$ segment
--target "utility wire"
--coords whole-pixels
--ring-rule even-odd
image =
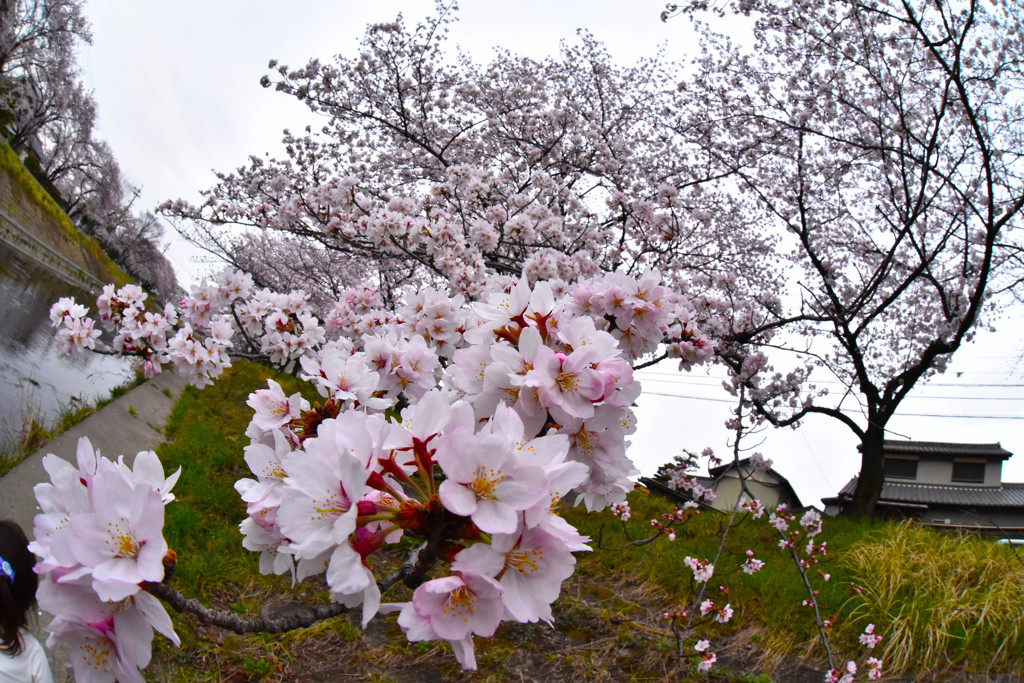
[[[691,384],[699,386],[711,386],[720,384],[729,378],[707,377],[708,382],[698,381],[703,378],[692,377],[684,379],[660,379],[653,377],[645,377],[646,373],[670,377],[675,377],[674,373],[654,373],[646,370],[635,373],[641,380],[646,381],[669,382],[683,384]],[[950,383],[926,382],[921,384],[919,388],[936,387],[974,388],[1024,388],[1024,384],[1010,383]],[[847,386],[838,380],[810,380],[807,384],[832,384],[842,386]]]
[[[1024,397],[1008,397],[1004,396],[1000,397],[980,396],[920,396],[910,395],[904,400],[916,400],[920,399],[961,401],[962,400],[997,401],[1024,401]],[[718,386],[709,384],[684,382],[675,382],[671,380],[665,380],[661,379],[640,377],[639,379],[642,383],[651,382],[665,382],[675,384],[689,384],[692,386],[707,387]]]
[[[720,378],[708,377],[709,382],[701,382],[701,377],[689,377],[672,373],[659,373],[643,370],[636,373],[639,378],[651,382],[675,382],[679,384],[694,384],[700,386],[708,386],[717,385],[729,379],[725,377]],[[932,387],[943,387],[997,389],[1007,388],[1016,389],[1024,388],[1024,384],[1011,384],[968,382],[925,382],[919,385],[923,388]],[[837,380],[812,380],[807,384],[837,384],[844,387],[847,385]],[[679,379],[660,380],[652,377],[644,377],[647,375],[655,375]]]
[[[1024,416],[990,415],[965,415],[943,414],[919,413],[901,413],[894,414],[894,417],[921,417],[944,418],[967,419],[1015,420],[1024,420]],[[692,396],[649,391],[645,391],[642,395],[651,395],[709,402],[717,402],[734,404],[735,400],[708,397]],[[840,409],[839,411],[860,416],[861,412],[848,409]]]

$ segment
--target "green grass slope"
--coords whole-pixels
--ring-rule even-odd
[[[242,637],[199,624],[192,616],[173,615],[184,646],[179,650],[160,640],[148,676],[151,680],[326,681],[346,678],[377,681],[504,680],[580,681],[703,680],[752,682],[822,680],[826,661],[801,578],[765,520],[745,519],[729,532],[706,597],[731,604],[737,613],[729,624],[698,623],[680,644],[664,612],[685,609],[698,589],[684,557],[714,558],[729,518],[705,511],[678,528],[675,542],[663,537],[645,545],[631,542],[651,535],[651,522],[673,508],[664,500],[639,489],[630,496],[633,516],[625,525],[609,513],[589,514],[578,508],[564,510],[564,517],[593,538],[593,553],[579,553],[577,571],[565,584],[554,609],[554,624],[503,624],[492,639],[476,639],[479,673],[463,673],[445,644],[406,642],[392,616],[378,617],[364,633],[351,614],[284,635]],[[982,540],[949,536],[908,524],[827,520],[819,540],[827,541],[828,555],[809,572],[824,616],[830,618],[829,638],[839,660],[881,657],[889,680],[900,674],[934,680],[973,680],[997,674],[1021,676],[1024,650],[1019,624],[1024,604],[1019,588],[1024,578],[1024,564],[1008,549]],[[179,561],[171,584],[207,605],[248,615],[297,603],[323,603],[328,599],[324,585],[314,581],[292,587],[289,579],[258,575],[256,556],[242,549],[237,525],[246,513],[233,485],[238,478],[250,476],[243,460],[244,430],[252,414],[244,400],[272,374],[259,366],[239,362],[215,385],[202,391],[188,389],[172,414],[167,443],[158,450],[167,472],[182,466],[175,501],[168,506],[165,534]],[[698,637],[709,637],[720,661],[710,674],[698,673],[692,645]],[[868,653],[857,641],[867,623],[874,623],[883,643]],[[751,576],[739,569],[748,548],[767,566]],[[274,375],[289,394],[305,386],[291,378]],[[409,600],[409,590],[398,586],[384,601]],[[404,546],[380,566],[381,572],[404,558]]]

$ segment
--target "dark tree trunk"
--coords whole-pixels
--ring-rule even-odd
[[[877,502],[879,498],[884,480],[883,460],[884,456],[883,444],[884,438],[884,428],[874,426],[870,426],[865,433],[861,443],[862,462],[857,484],[851,504],[845,511],[845,515],[859,519],[870,517],[874,515]]]

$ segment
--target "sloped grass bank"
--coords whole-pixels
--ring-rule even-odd
[[[107,256],[96,240],[79,232],[71,222],[65,212],[24,166],[18,156],[5,141],[0,140],[0,168],[10,179],[12,194],[10,202],[3,208],[30,228],[40,240],[73,261],[81,262],[84,270],[103,282],[114,282],[118,287],[135,281]],[[26,220],[19,207],[19,201],[27,205],[38,207],[39,211],[50,220]]]
[[[828,667],[811,607],[803,603],[810,597],[788,552],[778,547],[779,535],[764,517],[757,520],[745,516],[726,534],[725,545],[704,596],[719,605],[730,604],[736,613],[728,624],[718,624],[709,619],[697,619],[685,645],[691,650],[696,637],[710,639],[720,658],[727,661],[735,654],[718,650],[716,643],[746,636],[751,651],[744,666],[755,671],[777,672],[778,668],[799,661],[823,673]],[[630,496],[631,519],[624,524],[607,513],[594,517],[574,508],[564,516],[595,540],[592,556],[583,558],[583,567],[610,576],[623,573],[652,584],[673,598],[662,611],[681,611],[688,608],[701,587],[684,561],[687,556],[714,561],[730,517],[708,510],[677,526],[675,542],[663,536],[648,544],[630,546],[631,540],[648,538],[652,533],[651,519],[663,521],[662,514],[675,510],[671,503],[640,488]],[[822,616],[835,624],[827,630],[834,652],[856,656],[860,650],[858,636],[868,622],[865,616],[850,620],[847,605],[858,577],[840,562],[843,550],[884,525],[880,523],[855,524],[846,520],[826,520],[823,534],[814,540],[827,542],[828,555],[808,571]],[[749,549],[766,567],[754,574],[745,574],[741,568]]]
[[[819,541],[827,541],[828,556],[810,572],[822,615],[834,624],[826,630],[840,664],[851,658],[862,664],[867,655],[882,659],[887,677],[910,676],[918,680],[988,680],[996,676],[1019,681],[1024,672],[1024,560],[1010,548],[979,537],[949,534],[908,522],[855,522],[845,519],[826,519]],[[824,669],[825,654],[810,609],[802,604],[809,596],[788,555],[776,546],[779,537],[765,521],[747,519],[728,533],[723,560],[716,567],[707,598],[729,602],[737,612],[730,625],[704,624],[696,628],[695,636],[729,640],[752,628],[757,651],[753,669],[771,672],[796,658]],[[671,507],[662,498],[636,491],[630,498],[634,516],[626,525],[607,515],[594,520],[574,510],[566,515],[585,532],[599,538],[601,547],[582,566],[610,575],[627,572],[658,587],[677,600],[666,609],[682,609],[698,588],[683,557],[714,558],[728,519],[725,515],[706,511],[680,527],[675,543],[662,538],[649,545],[621,547],[631,539],[650,535],[650,522]],[[747,548],[767,565],[761,572],[747,576],[738,567]],[[869,623],[884,640],[871,651],[860,645],[859,637]]]
[[[650,520],[671,509],[667,501],[639,490],[630,496],[633,518],[625,525],[608,513],[589,515],[579,509],[566,510],[563,515],[594,539],[592,553],[578,553],[578,568],[554,606],[554,624],[504,624],[492,639],[476,639],[479,673],[462,673],[446,644],[406,642],[393,616],[377,618],[362,632],[354,615],[344,616],[287,634],[240,636],[202,625],[189,615],[172,615],[183,642],[180,651],[159,638],[147,678],[156,681],[439,681],[724,681],[822,681],[826,661],[799,576],[777,544],[778,537],[764,520],[746,520],[730,533],[707,597],[732,604],[737,616],[727,625],[701,624],[684,644],[687,657],[679,658],[676,638],[663,612],[684,608],[697,588],[684,557],[714,558],[727,517],[705,512],[679,528],[675,542],[662,538],[645,546],[628,544],[651,533]],[[888,677],[901,671],[950,680],[971,679],[974,674],[1011,673],[1024,656],[1017,620],[1023,612],[1012,587],[1021,585],[1020,563],[1008,550],[985,541],[965,541],[908,525],[827,520],[821,539],[829,542],[827,560],[815,568],[831,574],[827,582],[812,569],[823,614],[835,621],[829,636],[839,656],[866,656],[857,638],[869,622],[885,640],[871,654],[885,659]],[[179,561],[171,585],[206,605],[247,615],[328,601],[325,585],[308,581],[293,588],[288,578],[259,576],[257,556],[243,549],[237,526],[246,512],[232,484],[249,475],[243,459],[244,431],[251,416],[245,397],[273,374],[263,367],[239,362],[211,388],[186,391],[171,415],[167,443],[157,449],[167,472],[183,467],[174,502],[166,507],[165,534]],[[710,675],[698,673],[692,647],[695,636],[710,637],[720,662]],[[751,576],[739,569],[748,548],[768,566]],[[308,388],[289,377],[272,375],[290,393]],[[394,564],[405,558],[406,545],[381,561]],[[410,592],[401,586],[387,600],[408,600]],[[985,588],[1001,582],[1008,588],[997,596]],[[939,595],[960,597],[938,610]]]

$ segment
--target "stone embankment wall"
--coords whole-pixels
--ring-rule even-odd
[[[0,143],[0,245],[48,269],[58,277],[76,286],[98,294],[102,284],[109,282],[124,284],[132,281],[106,255],[95,240],[79,233],[65,214],[22,165],[16,154],[5,144]]]

